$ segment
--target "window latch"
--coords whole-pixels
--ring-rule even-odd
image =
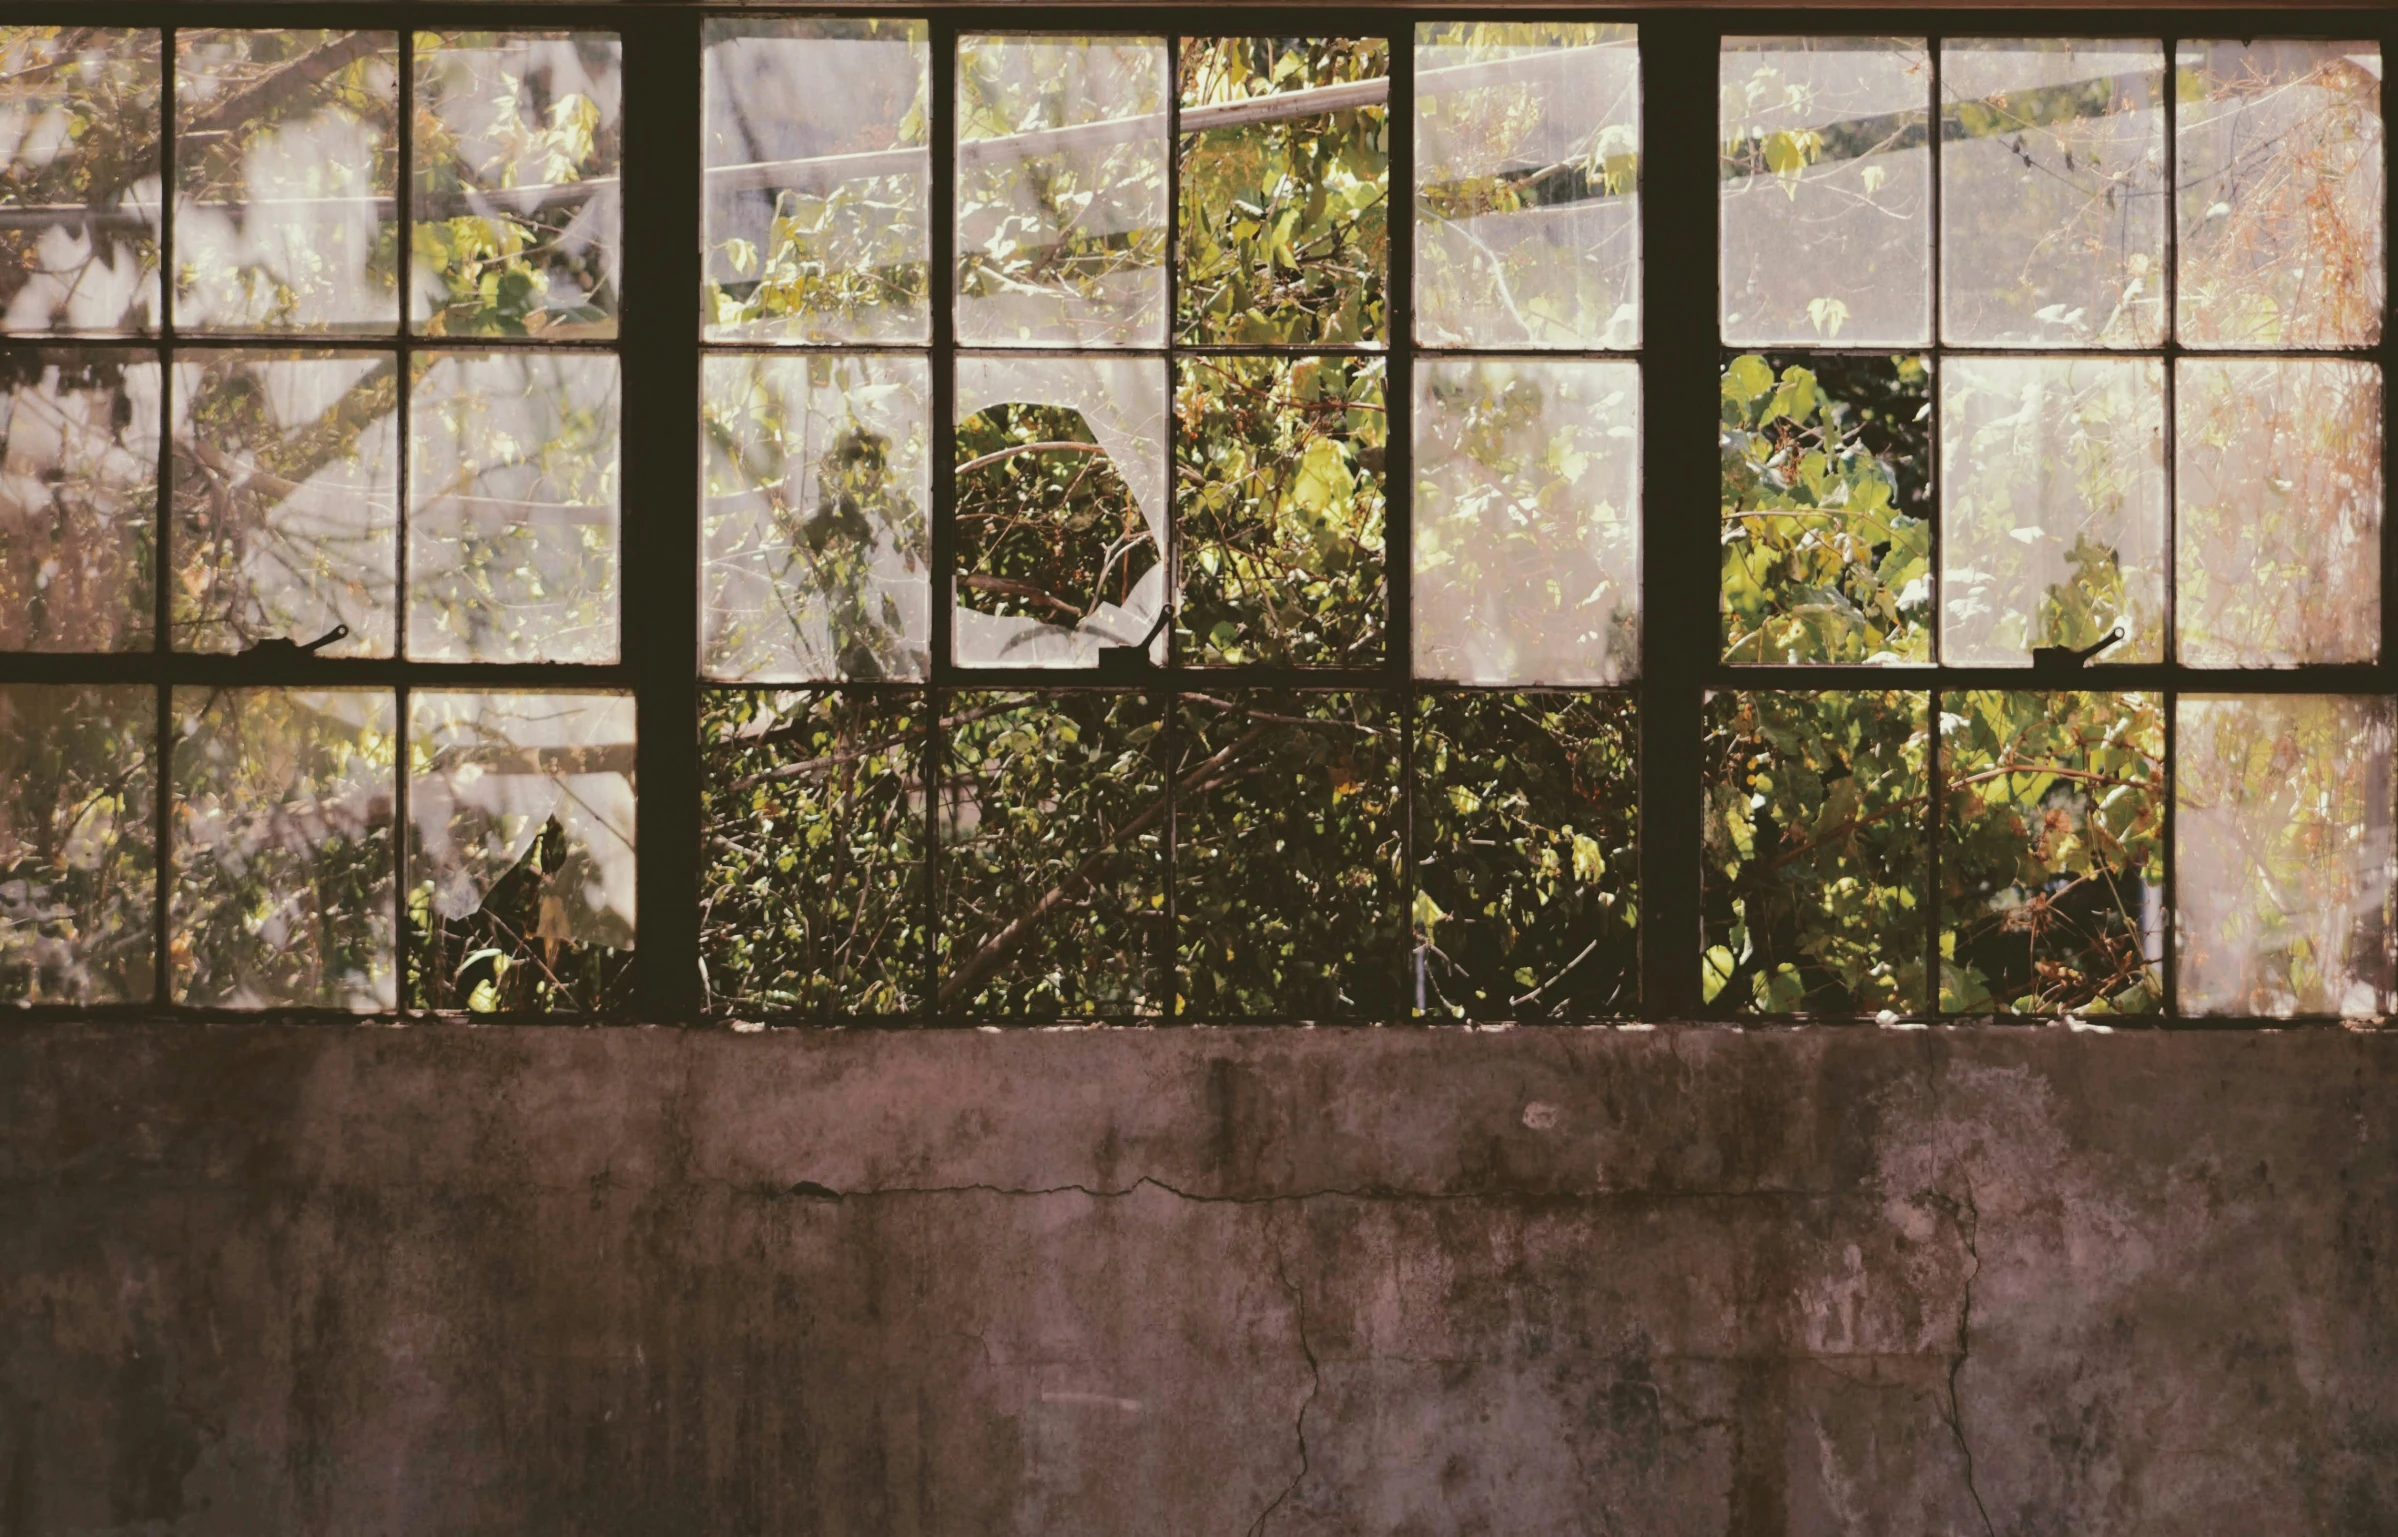
[[[2087,647],[2078,649],[2059,646],[2035,647],[2032,652],[2032,670],[2036,676],[2076,672],[2101,652],[2125,639],[2125,629],[2119,624],[2106,635]]]
[[[311,642],[300,644],[287,637],[275,637],[257,641],[237,654],[242,658],[264,661],[288,661],[310,656],[348,636],[350,632],[346,624],[337,624],[333,629]]]
[[[1150,658],[1150,648],[1173,618],[1174,610],[1171,604],[1163,607],[1149,632],[1137,644],[1104,646],[1099,650],[1098,673],[1100,678],[1108,680],[1138,679],[1149,675],[1157,670]]]

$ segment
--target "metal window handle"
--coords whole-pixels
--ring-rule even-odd
[[[310,656],[348,636],[349,630],[346,624],[337,624],[333,629],[309,643],[300,644],[287,637],[274,637],[256,642],[239,653],[239,657],[266,660],[290,660]]]
[[[1099,651],[1098,672],[1102,678],[1138,677],[1157,670],[1149,657],[1150,648],[1173,618],[1174,608],[1167,604],[1161,610],[1150,630],[1136,644],[1103,646]]]
[[[2032,652],[2032,666],[2035,674],[2065,673],[2078,671],[2101,652],[2125,639],[2125,629],[2119,623],[2106,635],[2087,647],[2078,649],[2059,646],[2035,647]]]

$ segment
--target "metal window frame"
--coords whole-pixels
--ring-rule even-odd
[[[31,1007],[9,1017],[369,1018],[349,1011],[201,1009],[166,1001],[170,697],[175,685],[391,688],[403,738],[412,688],[619,689],[636,697],[640,933],[629,1003],[601,1019],[679,1021],[700,1018],[701,752],[696,728],[702,688],[790,688],[919,694],[933,723],[951,690],[1108,688],[1078,671],[955,668],[948,659],[949,467],[953,423],[954,43],[960,31],[1384,36],[1391,48],[1392,187],[1386,329],[1386,400],[1412,400],[1412,36],[1417,21],[1479,19],[1631,22],[1640,29],[1641,341],[1633,350],[1543,355],[1633,359],[1642,367],[1640,669],[1618,692],[1636,701],[1638,729],[1639,1020],[1666,1022],[1723,1017],[1700,1003],[1702,701],[1715,689],[2027,689],[2028,671],[1985,667],[1734,666],[1721,661],[1717,624],[1717,371],[1728,349],[1716,330],[1718,223],[1709,197],[1702,217],[1660,217],[1658,188],[1715,184],[1718,40],[1725,35],[1895,35],[1928,40],[1936,69],[1942,38],[2046,36],[2162,39],[2169,77],[2181,37],[2259,36],[2373,41],[2398,56],[2398,13],[2382,5],[2212,8],[2146,3],[2072,10],[1979,5],[1788,7],[1397,5],[1288,7],[923,5],[746,6],[688,0],[574,0],[485,4],[456,0],[82,0],[0,0],[0,24],[73,24],[160,30],[170,61],[175,28],[328,25],[401,36],[401,293],[404,306],[412,31],[443,28],[607,32],[624,40],[623,259],[616,352],[627,382],[622,436],[621,661],[609,665],[453,664],[354,658],[275,663],[172,651],[163,615],[148,654],[0,653],[0,683],[146,683],[159,697],[157,997],[144,1004]],[[930,22],[931,342],[932,377],[935,496],[932,676],[918,683],[705,684],[698,670],[701,368],[707,355],[769,348],[701,342],[702,29],[705,19],[908,15]],[[1461,687],[1413,680],[1407,409],[1391,409],[1384,663],[1375,669],[1218,668],[1161,674],[1157,686],[1371,689],[1401,701],[1403,773],[1410,765],[1414,698]],[[2381,654],[2371,665],[2244,670],[2186,668],[2177,662],[2105,667],[2094,686],[2160,693],[2167,723],[2166,986],[2173,982],[2172,723],[2180,694],[2398,694],[2398,547],[2384,514]],[[108,347],[170,360],[175,349],[216,345],[397,348],[404,370],[415,343],[403,315],[395,336],[177,336],[169,302],[156,333],[128,339],[11,334],[7,346]],[[925,999],[932,1000],[936,797],[927,784]],[[2184,351],[2171,335],[2160,348],[2104,350],[2104,356],[2166,359],[2169,542],[2173,363]],[[2378,363],[2387,384],[2398,342],[2387,324],[2377,347],[2315,351]],[[843,1017],[852,1026],[990,1023],[929,1011],[906,1017]],[[2250,1020],[2178,1017],[2171,994],[2158,1026],[2247,1029]],[[405,871],[405,758],[395,784],[395,862]],[[171,156],[174,70],[162,80],[163,156]],[[168,444],[162,432],[158,526],[169,517]],[[2384,467],[2398,454],[2398,413],[2384,408]],[[500,1016],[523,1023],[587,1023],[591,1015]],[[1939,178],[1934,170],[1931,251],[1937,284]],[[1944,356],[1936,288],[1929,357]],[[1937,773],[1926,828],[1937,860]],[[173,197],[165,197],[161,246],[172,239]],[[404,553],[407,485],[401,481],[399,541]],[[2384,126],[2384,188],[2395,135]],[[1522,349],[1438,349],[1440,357]],[[1751,1015],[1753,1028],[1803,1021]],[[1270,348],[1294,356],[1355,349]],[[2385,295],[2393,244],[2384,225]],[[1937,903],[1926,920],[1937,957]],[[1175,265],[1168,256],[1169,339]]]

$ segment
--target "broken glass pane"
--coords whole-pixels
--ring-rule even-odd
[[[161,370],[154,361],[128,361],[135,353],[20,348],[0,350],[0,651],[132,651],[149,649],[154,637],[154,575]]]
[[[149,686],[0,685],[0,1004],[147,1002],[154,992],[156,695]]]
[[[635,709],[630,695],[417,690],[410,697],[408,1006],[478,1012],[597,1012],[627,997],[635,935]]]
[[[0,227],[0,329],[24,333],[100,333],[154,330],[159,320],[159,260],[161,36],[158,32],[55,26],[0,26],[0,212],[10,227]]]

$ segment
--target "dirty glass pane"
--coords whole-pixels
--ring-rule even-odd
[[[2189,345],[2259,346],[2370,345],[2380,338],[2385,291],[2385,168],[2381,109],[2383,59],[2373,42],[2182,41],[2177,49],[2178,321],[2180,340]]]
[[[1388,46],[1382,39],[1184,38],[1180,56],[1180,209],[1176,335],[1186,343],[1349,344],[1383,340],[1389,235]]]
[[[177,650],[233,652],[273,636],[308,643],[345,624],[350,633],[318,654],[388,656],[392,652],[398,463],[398,360],[391,353],[210,351],[178,353],[174,395],[172,635]]]
[[[1922,357],[1746,356],[1733,360],[1722,373],[1722,613],[1724,658],[1734,662],[1785,663],[1921,662],[1930,660],[1930,366]]]
[[[154,992],[156,697],[149,686],[0,685],[0,1004],[145,1002]]]
[[[1378,359],[1205,356],[1183,359],[1178,380],[1176,458],[1179,591],[1176,629],[1182,660],[1201,664],[1374,665],[1382,658],[1385,633],[1385,364]]]
[[[2393,966],[2392,701],[2356,696],[2184,697],[2179,702],[2176,754],[2176,855],[2178,1003],[2186,1014],[2384,1016],[2398,1007]]]
[[[1919,692],[1728,692],[1712,694],[1706,704],[1703,997],[1726,1013],[1857,1015],[1925,1010],[1926,913],[1927,696]]]
[[[1722,337],[1730,345],[1821,342],[1850,346],[1901,345],[1930,339],[1929,60],[1925,42],[1915,39],[1809,37],[1726,37],[1720,55]]]
[[[158,212],[160,199],[161,36],[158,32],[55,26],[0,26],[0,330],[31,333],[116,332],[154,330],[159,320]]]
[[[394,700],[389,692],[351,689],[308,691],[178,688],[174,692],[171,949],[174,1002],[237,1008],[308,1007],[371,1011],[394,1008],[393,878]]]
[[[630,695],[417,691],[409,699],[408,1006],[478,1012],[594,1012],[628,997],[635,932],[635,707]]]
[[[1164,340],[1167,203],[1167,51],[1163,38],[966,35],[957,44],[957,334],[967,344],[1038,346],[1157,346]]]
[[[185,29],[176,37],[175,323],[182,330],[389,332],[397,330],[398,38],[393,32]]]
[[[2165,336],[2163,51],[2155,41],[1974,40],[1942,44],[1942,336],[1948,343],[2153,346]]]
[[[2380,579],[2384,489],[2382,376],[2374,365],[2331,359],[2184,359],[2176,365],[2177,622],[2181,660],[2201,666],[2281,666],[2372,661],[2379,653],[2382,596]]]
[[[1975,1014],[2148,1014],[2163,1007],[2164,705],[2155,694],[1973,692],[1941,695],[1941,1010]]]
[[[2034,646],[2090,647],[2121,626],[2125,639],[2098,654],[2093,664],[2161,661],[2163,655],[2166,498],[2163,461],[2164,365],[2152,359],[1948,358],[1940,374],[1941,426],[1943,659],[1951,664],[2030,665]]]
[[[788,681],[924,677],[929,643],[930,374],[921,358],[886,355],[787,355],[707,356],[703,368],[703,668],[710,677]]]
[[[1420,22],[1415,31],[1416,147],[1415,329],[1418,342],[1429,346],[1564,348],[1630,347],[1639,344],[1639,75],[1636,27],[1619,22]]]
[[[1625,696],[1473,691],[1421,695],[1415,702],[1412,1004],[1417,1014],[1469,1018],[1562,1018],[1624,1012],[1635,1002],[1637,979],[1637,729],[1634,703]]]
[[[152,645],[161,368],[153,361],[127,361],[138,353],[20,349],[0,350],[0,651],[134,651]]]
[[[1164,564],[1166,384],[1164,366],[1155,358],[963,356],[956,361],[954,650],[962,666],[1095,667],[1103,645],[1137,645],[1154,629],[1167,592]]]
[[[411,410],[408,652],[421,660],[607,662],[619,656],[619,363],[601,353],[511,351],[420,354]]]
[[[1183,695],[1175,755],[1178,1014],[1199,1016],[1316,1019],[1391,1016],[1401,1010],[1400,963],[1404,945],[1399,702],[1373,693],[1271,693],[1240,690],[1227,697]]]
[[[707,337],[718,341],[903,342],[926,339],[928,33],[922,20],[878,19],[706,20],[705,27]]]
[[[1094,691],[1065,694],[951,694],[942,722],[938,933],[940,1009],[994,1017],[1067,1018],[1151,1016],[1164,1012],[1167,801],[1159,701],[1145,695]]]
[[[621,244],[621,41],[609,34],[457,32],[416,33],[412,203],[412,325],[426,335],[615,336]]]
[[[1417,677],[1476,683],[1612,683],[1637,671],[1639,561],[1639,369],[1632,362],[1461,359],[1418,362],[1414,406],[1414,672]]]
[[[777,1013],[836,1015],[905,1013],[919,1005],[925,976],[925,705],[921,694],[710,690],[702,694],[702,839],[700,930],[703,981],[710,1009],[754,1018]]]

